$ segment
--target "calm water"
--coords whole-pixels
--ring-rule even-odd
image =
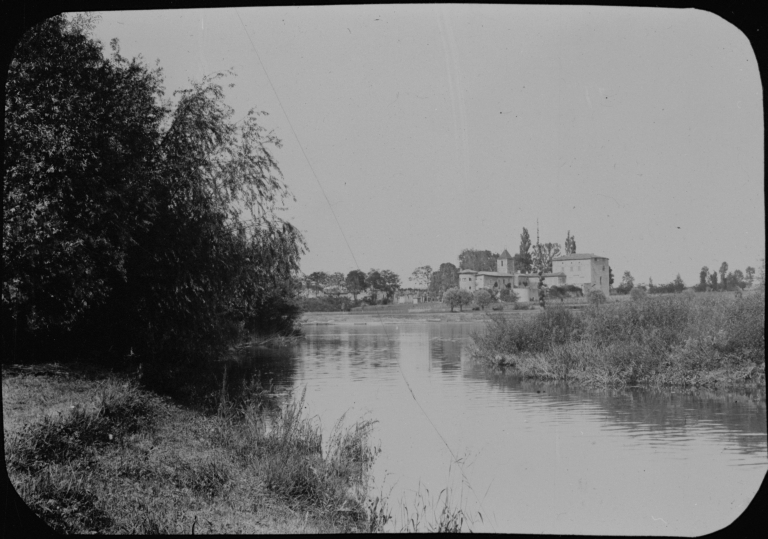
[[[536,533],[701,535],[718,530],[736,519],[753,499],[768,469],[765,395],[750,398],[738,393],[650,391],[642,390],[598,391],[519,381],[490,373],[470,361],[465,347],[471,331],[482,328],[479,323],[447,323],[377,324],[306,327],[306,340],[287,357],[259,359],[276,384],[305,390],[309,414],[318,415],[327,430],[344,412],[350,420],[365,417],[378,420],[373,438],[382,448],[374,469],[376,488],[389,496],[391,505],[413,501],[415,491],[434,500],[442,489],[450,485],[456,503],[470,513],[484,515],[471,525],[473,531]],[[402,523],[399,510],[393,514]]]

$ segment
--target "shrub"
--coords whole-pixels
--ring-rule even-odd
[[[511,289],[507,288],[503,288],[500,292],[499,297],[500,301],[506,302],[513,303],[517,302],[519,300],[519,296]]]
[[[530,318],[519,320],[510,320],[505,317],[492,315],[484,335],[474,335],[475,342],[494,353],[501,352],[517,354],[524,352],[543,352],[549,349],[552,345],[561,344],[572,338],[578,338],[583,328],[583,323],[578,316],[563,308],[555,307],[543,311]]]
[[[590,305],[598,305],[606,303],[607,299],[605,295],[602,291],[598,290],[594,290],[589,292],[587,299]]]

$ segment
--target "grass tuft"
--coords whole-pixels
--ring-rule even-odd
[[[147,399],[141,395],[136,385],[126,382],[108,381],[102,383],[96,394],[94,406],[90,407],[79,404],[75,405],[66,413],[55,416],[45,416],[41,422],[24,425],[21,431],[12,435],[7,446],[7,462],[12,467],[28,471],[37,471],[51,463],[63,463],[86,457],[95,447],[117,441],[119,437],[131,432],[135,432],[141,424],[148,425],[150,420],[148,416],[149,406]]]

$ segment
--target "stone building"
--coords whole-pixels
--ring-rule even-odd
[[[607,298],[610,292],[609,275],[609,262],[608,258],[588,253],[566,255],[553,259],[553,271],[565,274],[566,283],[581,287],[585,296],[592,290],[601,290]]]
[[[521,302],[538,302],[538,291],[539,275],[535,273],[520,273],[515,271],[514,259],[505,249],[497,261],[497,272],[465,270],[459,271],[459,288],[473,292],[478,289],[484,288],[499,293],[504,287],[515,292]],[[585,295],[590,291],[596,289],[602,290],[608,297],[608,259],[591,254],[573,254],[553,259],[553,272],[543,274],[545,286],[563,286],[570,284],[581,287]]]

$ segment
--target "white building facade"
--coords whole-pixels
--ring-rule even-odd
[[[553,272],[564,273],[567,283],[581,287],[586,296],[591,290],[601,290],[607,298],[610,292],[609,273],[609,258],[589,253],[566,255],[553,259]]]

